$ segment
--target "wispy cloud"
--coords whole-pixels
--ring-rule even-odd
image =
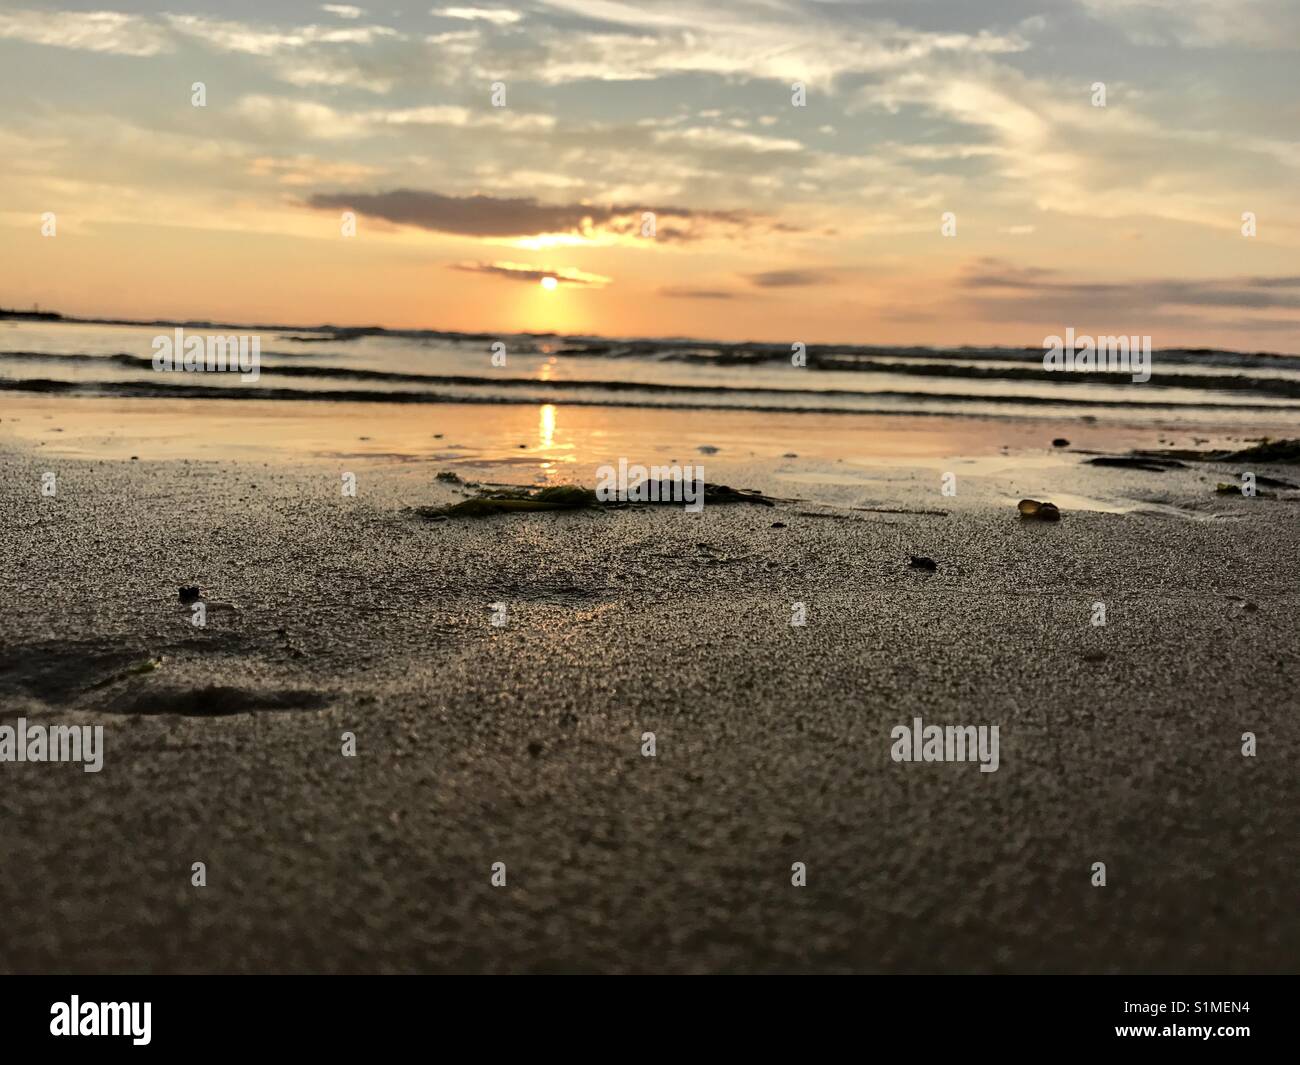
[[[901,69],[932,55],[1015,53],[1028,48],[1028,42],[1015,32],[940,32],[903,26],[886,18],[856,15],[846,4],[786,3],[735,5],[690,1],[659,5],[602,0],[542,0],[546,7],[590,20],[593,30],[581,36],[570,34],[569,47],[551,49],[539,78],[551,82],[581,78],[605,80],[646,79],[670,73],[704,73],[749,79],[798,80],[827,90],[842,75]]]
[[[1204,49],[1227,44],[1252,46],[1256,48],[1294,50],[1300,49],[1300,8],[1291,0],[1081,0],[1083,6],[1099,19],[1119,26],[1134,44],[1145,46],[1179,46]]]
[[[538,283],[547,278],[552,278],[561,286],[590,287],[603,287],[613,282],[611,278],[570,267],[553,269],[511,262],[466,262],[453,264],[452,269],[460,271],[491,275],[505,280]]]
[[[730,300],[738,298],[738,294],[729,290],[677,285],[662,286],[659,290],[660,295],[674,299],[709,300]]]
[[[546,204],[532,198],[513,198],[482,195],[459,196],[407,189],[376,193],[314,193],[307,204],[316,209],[351,209],[368,216],[436,232],[484,238],[534,237],[545,234],[568,234],[596,238],[603,234],[632,235],[640,233],[645,214],[654,213],[656,230],[654,239],[697,240],[718,226],[735,227],[753,221],[746,212],[684,209],[677,207],[598,205],[579,203]]]
[[[310,25],[284,29],[267,27],[236,21],[213,19],[200,16],[168,14],[165,19],[174,30],[199,40],[210,48],[259,56],[269,56],[280,52],[297,50],[316,45],[369,45],[380,39],[400,36],[397,30],[382,26],[367,26],[347,27]]]
[[[765,153],[793,153],[803,150],[803,145],[797,140],[767,136],[730,129],[703,127],[693,127],[684,129],[658,130],[652,135],[655,143],[668,146],[681,145],[708,150],[727,151],[740,151],[760,154]]]
[[[195,45],[212,52],[253,56],[268,62],[272,74],[280,80],[296,86],[344,86],[384,95],[409,76],[411,68],[432,59],[425,45],[409,39],[409,35],[389,26],[356,24],[352,15],[340,16],[352,24],[283,26],[267,23],[212,18],[196,15],[166,14],[164,20],[173,33]]]
[[[509,25],[521,20],[523,16],[519,12],[502,8],[487,8],[468,6],[450,6],[432,9],[430,13],[435,16],[468,21],[483,21],[498,25]]]
[[[114,12],[65,12],[17,9],[8,11],[0,10],[0,37],[35,44],[61,48],[142,57],[153,56],[172,49],[168,33],[146,17]]]
[[[1190,279],[1162,278],[1098,282],[1085,282],[1063,279],[1060,270],[1018,267],[1000,260],[984,259],[963,275],[960,283],[965,288],[997,290],[1013,298],[1048,295],[1094,304],[1103,299],[1108,307],[1115,304],[1133,307],[1169,305],[1250,309],[1300,309],[1300,276],[1246,276]]]
[[[255,130],[267,135],[324,140],[357,139],[399,131],[403,128],[442,127],[472,130],[481,133],[543,133],[554,128],[555,119],[550,115],[484,107],[476,110],[461,105],[447,104],[402,108],[339,109],[319,102],[251,93],[235,102],[233,113]]]
[[[1226,327],[1238,332],[1300,330],[1300,277],[1288,275],[1250,275],[1202,278],[1146,277],[1098,281],[1073,278],[1056,269],[1021,267],[996,258],[984,258],[968,265],[956,281],[960,296],[953,306],[940,311],[990,321],[1113,326],[1120,331],[1152,331],[1158,328],[1197,331]],[[1230,322],[1219,312],[1239,312]]]
[[[752,284],[765,288],[804,287],[827,284],[829,280],[828,275],[822,271],[790,269],[760,272],[745,275]]]

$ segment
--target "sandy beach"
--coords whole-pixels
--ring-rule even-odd
[[[0,968],[7,972],[1278,972],[1293,968],[1300,944],[1293,908],[1300,882],[1297,493],[1279,488],[1253,498],[1215,494],[1243,465],[1192,462],[1162,471],[1097,467],[1088,458],[1160,443],[1161,429],[991,419],[803,418],[797,439],[764,416],[656,415],[651,432],[627,412],[561,413],[549,447],[535,406],[493,415],[454,405],[407,416],[366,405],[331,412],[313,436],[311,403],[281,440],[266,431],[258,403],[207,403],[200,433],[169,404],[135,401],[126,426],[108,401],[12,395],[1,420],[0,723],[103,725],[103,770],[64,764],[6,764],[0,800],[0,891]],[[775,506],[640,507],[428,521],[415,508],[451,504],[472,492],[437,473],[493,484],[590,483],[599,438],[616,454],[705,462],[709,480],[776,496]],[[890,730],[915,721],[1000,726],[1000,766],[895,762]],[[1014,504],[1024,495],[1059,503],[1060,523],[1022,522]],[[199,629],[177,592],[197,584],[213,607]],[[1295,480],[1295,466],[1253,466],[1257,475]],[[941,495],[942,473],[956,472],[957,495]],[[192,863],[206,863],[206,887],[192,885]],[[340,493],[344,472],[356,473],[356,497]],[[792,864],[804,863],[807,887],[792,886]]]

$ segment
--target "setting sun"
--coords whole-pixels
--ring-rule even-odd
[[[551,276],[542,277],[540,282],[543,288],[549,291],[556,290],[558,283],[556,278]]]

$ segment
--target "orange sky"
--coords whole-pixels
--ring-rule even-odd
[[[226,4],[165,15],[128,6],[92,16],[41,9],[0,13],[0,86],[15,103],[0,118],[0,304],[98,316],[203,318],[241,322],[368,324],[477,331],[553,331],[819,342],[1029,344],[1064,330],[1150,334],[1156,346],[1208,345],[1300,352],[1300,232],[1291,217],[1300,151],[1289,137],[1298,113],[1284,75],[1296,57],[1269,4],[1241,3],[1233,26],[1209,17],[1197,0],[1165,9],[1108,0],[1056,0],[1030,8],[1010,0],[909,25],[906,5],[664,3],[644,8],[608,0],[534,0],[388,15],[345,6]],[[1242,235],[1244,211],[1256,214],[1257,235]],[[44,213],[53,211],[58,235],[42,236]],[[537,283],[548,270],[560,278],[553,293]],[[204,82],[204,107],[194,106],[194,82]],[[347,211],[356,216],[355,236],[342,233]]]

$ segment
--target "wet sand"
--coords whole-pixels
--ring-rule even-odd
[[[1200,465],[1160,473],[1086,466],[1087,426],[1064,428],[1072,449],[1031,446],[1022,426],[952,425],[959,452],[938,443],[892,456],[887,440],[833,458],[832,429],[792,444],[751,419],[746,435],[697,419],[695,434],[718,443],[708,478],[790,499],[774,507],[647,508],[426,523],[407,508],[462,499],[437,470],[505,481],[588,480],[591,435],[541,442],[545,419],[527,410],[523,454],[507,462],[512,425],[494,430],[495,450],[470,433],[481,412],[449,413],[436,449],[415,456],[339,418],[323,449],[256,455],[224,438],[122,430],[93,458],[82,407],[46,398],[0,424],[0,718],[105,726],[104,770],[45,764],[0,764],[0,969],[11,972],[727,971],[1282,972],[1300,956],[1297,678],[1300,674],[1297,502],[1214,495],[1240,469]],[[919,717],[927,724],[1000,725],[1000,768],[892,761],[890,729]],[[191,583],[235,607],[196,629],[176,593]],[[1021,523],[1013,504],[1023,494],[1061,504],[1060,524]],[[676,428],[664,447],[698,461],[697,439]],[[340,468],[358,472],[357,497],[340,495]],[[957,497],[939,495],[943,471],[958,472]],[[57,496],[40,495],[41,472],[57,471]],[[934,574],[908,567],[911,554],[936,560]],[[193,862],[206,862],[207,887],[191,886]],[[807,887],[791,886],[792,863],[806,863]],[[1107,886],[1091,886],[1093,862],[1106,862]],[[1241,756],[1245,731],[1258,736],[1257,756]],[[356,734],[356,757],[342,756],[343,732]],[[491,886],[494,862],[506,863],[506,886]],[[657,756],[642,756],[643,733],[655,732]],[[807,625],[791,626],[792,604],[806,605]],[[1257,469],[1295,480],[1294,466]]]

